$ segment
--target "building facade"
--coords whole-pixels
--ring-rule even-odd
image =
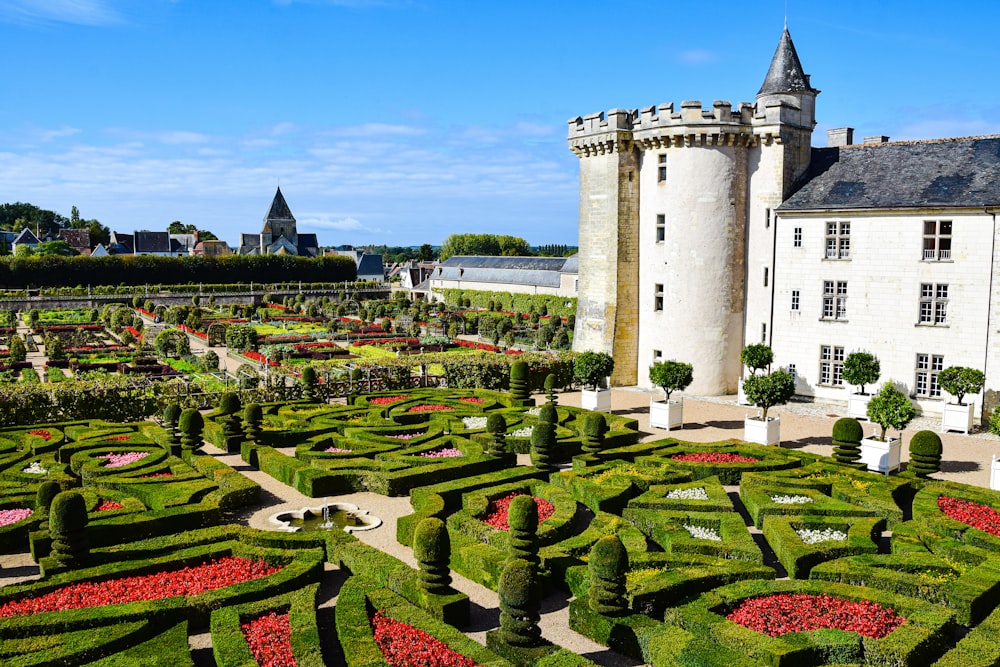
[[[905,386],[924,411],[938,411],[944,398],[936,384],[936,372],[951,365],[971,366],[987,373],[987,389],[1000,386],[1000,351],[989,335],[1000,300],[1000,284],[992,279],[997,269],[995,211],[1000,199],[1000,137],[893,143],[879,136],[855,146],[850,128],[831,130],[827,148],[812,148],[817,95],[785,29],[754,104],[716,101],[706,110],[699,101],[594,114],[569,121],[569,148],[580,158],[579,297],[574,349],[608,351],[617,359],[613,383],[649,385],[647,368],[658,359],[676,359],[694,364],[693,394],[734,394],[742,371],[738,353],[746,343],[766,342],[774,348],[776,363],[795,371],[799,394],[846,400],[847,391],[840,376],[844,356],[859,349],[874,353],[881,361],[883,378]]]

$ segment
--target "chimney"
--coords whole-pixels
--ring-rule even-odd
[[[888,143],[890,138],[884,135],[876,135],[872,136],[868,136],[864,137],[864,145],[871,145],[884,143]]]
[[[853,144],[853,138],[854,128],[846,127],[841,128],[836,128],[827,130],[828,140],[828,147],[838,147],[847,146]]]

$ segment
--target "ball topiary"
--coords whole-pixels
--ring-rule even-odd
[[[554,424],[558,424],[558,412],[554,403],[546,403],[539,408],[538,421]]]
[[[183,449],[187,451],[195,451],[202,445],[202,434],[204,426],[204,418],[198,410],[193,408],[187,408],[181,414],[178,424],[178,428],[181,434],[181,444]]]
[[[241,404],[240,400],[237,394],[233,392],[226,392],[221,395],[217,409],[218,413],[222,415],[229,415],[236,414],[240,410]]]
[[[589,601],[590,608],[597,613],[614,616],[622,615],[628,612],[628,602],[626,596],[626,573],[629,567],[628,553],[617,534],[602,536],[591,549],[588,563],[590,576]]]
[[[909,460],[908,469],[917,476],[923,478],[940,471],[940,466],[943,450],[943,446],[940,436],[933,431],[923,430],[914,434],[910,441],[909,448]]]
[[[555,428],[553,424],[546,422],[539,422],[533,427],[530,439],[530,456],[532,464],[539,470],[550,472],[555,470],[554,460],[556,441]]]
[[[420,568],[419,579],[421,587],[430,594],[443,594],[447,593],[451,583],[449,564],[451,550],[450,539],[445,522],[433,516],[420,521],[415,529],[413,541],[413,552]]]
[[[525,647],[536,646],[540,642],[541,632],[538,626],[540,601],[539,589],[535,567],[530,563],[522,559],[511,559],[506,563],[499,579],[497,589],[500,611],[500,638],[509,645]]]
[[[505,436],[506,437],[507,424],[503,415],[495,412],[488,415],[486,427],[491,436],[487,453],[496,456],[506,452]]]
[[[608,430],[608,426],[604,417],[601,413],[591,412],[585,418],[583,428],[583,451],[588,454],[597,454],[603,449],[604,437]]]
[[[512,398],[519,401],[524,401],[529,399],[530,393],[528,382],[529,374],[529,367],[527,362],[518,360],[511,364],[510,371],[510,390]]]
[[[51,557],[57,562],[59,567],[72,568],[81,567],[89,558],[89,549],[87,544],[86,527],[88,520],[86,504],[82,495],[76,491],[65,491],[57,494],[52,500],[49,516],[52,545]]]
[[[539,561],[537,531],[539,521],[537,503],[532,495],[522,494],[514,497],[508,507],[508,524],[510,528],[510,559],[519,558],[531,563],[537,568]]]
[[[864,464],[859,463],[861,457],[860,450],[860,443],[864,436],[861,425],[857,419],[845,417],[837,420],[834,424],[832,432],[834,451],[834,457],[839,463],[853,467],[863,468]]]

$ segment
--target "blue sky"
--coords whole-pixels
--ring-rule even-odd
[[[532,243],[576,243],[578,166],[565,141],[567,119],[588,113],[686,100],[753,101],[782,31],[786,0],[764,0],[753,5],[659,2],[412,0],[0,0],[0,53],[6,86],[0,108],[0,202],[25,201],[69,215],[71,206],[119,231],[162,229],[174,219],[199,226],[235,244],[240,232],[257,232],[279,182],[302,231],[318,233],[321,244],[439,244],[451,232],[487,232],[522,236]],[[820,90],[814,145],[824,145],[827,127],[855,126],[857,137],[882,133],[896,140],[1000,133],[1000,45],[991,34],[1000,21],[1000,3],[982,0],[945,5],[893,0],[787,1],[788,24],[805,69]]]

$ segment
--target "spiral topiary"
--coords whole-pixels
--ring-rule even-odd
[[[837,420],[833,426],[832,435],[834,450],[834,458],[840,463],[848,466],[860,468],[865,466],[860,462],[861,456],[860,449],[862,440],[864,436],[862,427],[858,420],[854,418],[845,417]]]
[[[300,379],[303,391],[303,399],[309,402],[314,402],[316,399],[316,390],[318,382],[316,371],[312,366],[304,366]]]
[[[548,404],[555,406],[558,404],[556,389],[558,389],[558,382],[555,374],[549,374],[545,376],[543,387],[546,393]]]
[[[529,374],[529,367],[527,362],[518,360],[511,364],[510,371],[510,390],[512,398],[518,401],[525,401],[529,399],[530,393],[528,382]]]
[[[260,405],[256,403],[250,403],[245,407],[244,412],[245,433],[247,440],[259,445],[261,440],[261,436],[263,417],[263,411]]]
[[[541,632],[538,625],[540,602],[539,589],[535,567],[530,563],[522,559],[513,559],[506,562],[499,580],[497,589],[500,611],[500,638],[509,645],[524,647],[537,646],[540,642]]]
[[[530,439],[530,456],[532,464],[539,470],[550,472],[555,470],[554,459],[556,440],[555,428],[553,424],[546,422],[539,422],[533,427]]]
[[[189,408],[182,411],[178,424],[178,428],[181,435],[181,446],[184,451],[193,452],[198,450],[202,443],[202,434],[204,426],[204,418],[198,410],[193,408]]]
[[[596,613],[613,616],[622,615],[628,613],[628,602],[626,596],[626,573],[629,567],[628,553],[617,534],[603,536],[595,543],[590,552],[589,563],[590,584],[589,593],[589,606]]]
[[[914,434],[910,441],[909,448],[909,459],[908,470],[912,471],[917,477],[925,478],[932,474],[940,471],[940,464],[942,459],[943,447],[941,439],[937,433],[927,430],[922,430]]]
[[[585,417],[583,428],[583,443],[582,448],[585,454],[597,454],[603,449],[604,439],[609,428],[603,414],[592,412]]]
[[[227,452],[238,452],[242,443],[245,439],[243,420],[240,414],[242,405],[238,395],[232,392],[228,392],[221,395],[218,409],[219,413],[226,416],[222,422],[225,444]]]
[[[228,416],[237,413],[241,407],[241,403],[237,394],[233,392],[226,392],[221,394],[217,408],[219,414]]]
[[[169,435],[171,444],[179,444],[179,437],[177,429],[178,422],[182,409],[179,403],[170,403],[165,408],[163,414],[164,425]]]
[[[48,529],[48,517],[52,501],[61,490],[59,483],[55,481],[49,480],[41,483],[36,493],[35,507],[34,510],[43,520],[39,526],[40,530]]]
[[[57,563],[59,567],[76,568],[86,563],[89,558],[86,530],[88,519],[85,500],[78,491],[65,491],[57,494],[52,501],[49,515],[52,544],[51,556]]]
[[[486,428],[490,435],[490,439],[487,453],[494,456],[497,456],[506,452],[506,445],[505,441],[507,426],[506,421],[503,415],[495,412],[488,415],[487,419]]]
[[[451,579],[449,566],[451,549],[450,539],[445,522],[433,516],[420,521],[415,529],[413,541],[413,552],[419,566],[419,579],[421,588],[432,594],[447,594],[451,583]]]
[[[508,523],[510,530],[510,559],[523,559],[537,568],[539,562],[537,530],[539,521],[537,503],[532,495],[522,494],[514,497],[508,507]]]
[[[538,421],[554,424],[558,424],[558,412],[556,406],[551,403],[546,403],[539,408]]]

